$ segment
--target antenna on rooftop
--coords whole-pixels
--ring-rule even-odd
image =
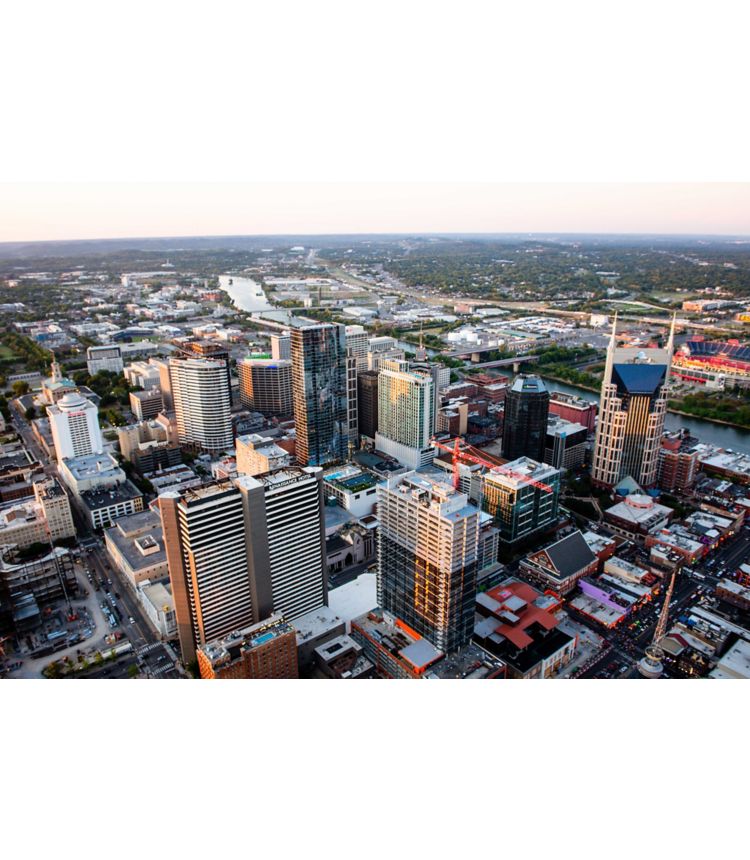
[[[660,644],[666,633],[670,603],[678,570],[674,570],[667,590],[651,644],[646,649],[645,655],[637,666],[639,671],[645,678],[657,678],[661,676],[664,670],[663,662],[664,652]]]

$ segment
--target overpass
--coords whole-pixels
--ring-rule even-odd
[[[513,366],[513,373],[519,373],[521,364],[525,362],[533,362],[537,361],[539,357],[535,355],[521,355],[510,358],[482,363],[472,363],[472,367],[479,368],[492,368]]]

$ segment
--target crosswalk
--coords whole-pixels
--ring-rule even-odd
[[[141,656],[147,653],[162,647],[162,642],[155,642],[142,647],[135,652],[137,656]]]

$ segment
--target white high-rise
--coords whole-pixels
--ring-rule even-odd
[[[369,336],[367,331],[361,325],[347,325],[345,330],[347,353],[355,357],[357,362],[357,374],[368,369],[368,361],[367,356],[369,349]]]
[[[77,392],[69,392],[54,405],[48,407],[47,411],[57,459],[76,458],[103,452],[103,441],[98,419],[98,410],[95,404]]]
[[[382,361],[378,381],[378,431],[375,438],[376,449],[390,455],[410,469],[416,469],[431,462],[435,452],[429,443],[434,431],[434,404],[432,376],[426,373],[410,371],[408,361]]]
[[[223,359],[172,357],[169,361],[169,372],[179,443],[209,452],[221,452],[233,447],[231,408],[231,398],[226,363]]]

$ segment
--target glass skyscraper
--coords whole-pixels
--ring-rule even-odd
[[[503,457],[508,460],[514,460],[520,457],[528,457],[541,463],[544,459],[550,396],[541,378],[535,375],[519,375],[508,390],[505,401],[503,433]]]
[[[292,386],[293,402],[296,433],[296,461],[303,466],[325,466],[346,460],[348,448],[347,352],[345,328],[342,324],[322,324],[296,327],[291,330]]]

